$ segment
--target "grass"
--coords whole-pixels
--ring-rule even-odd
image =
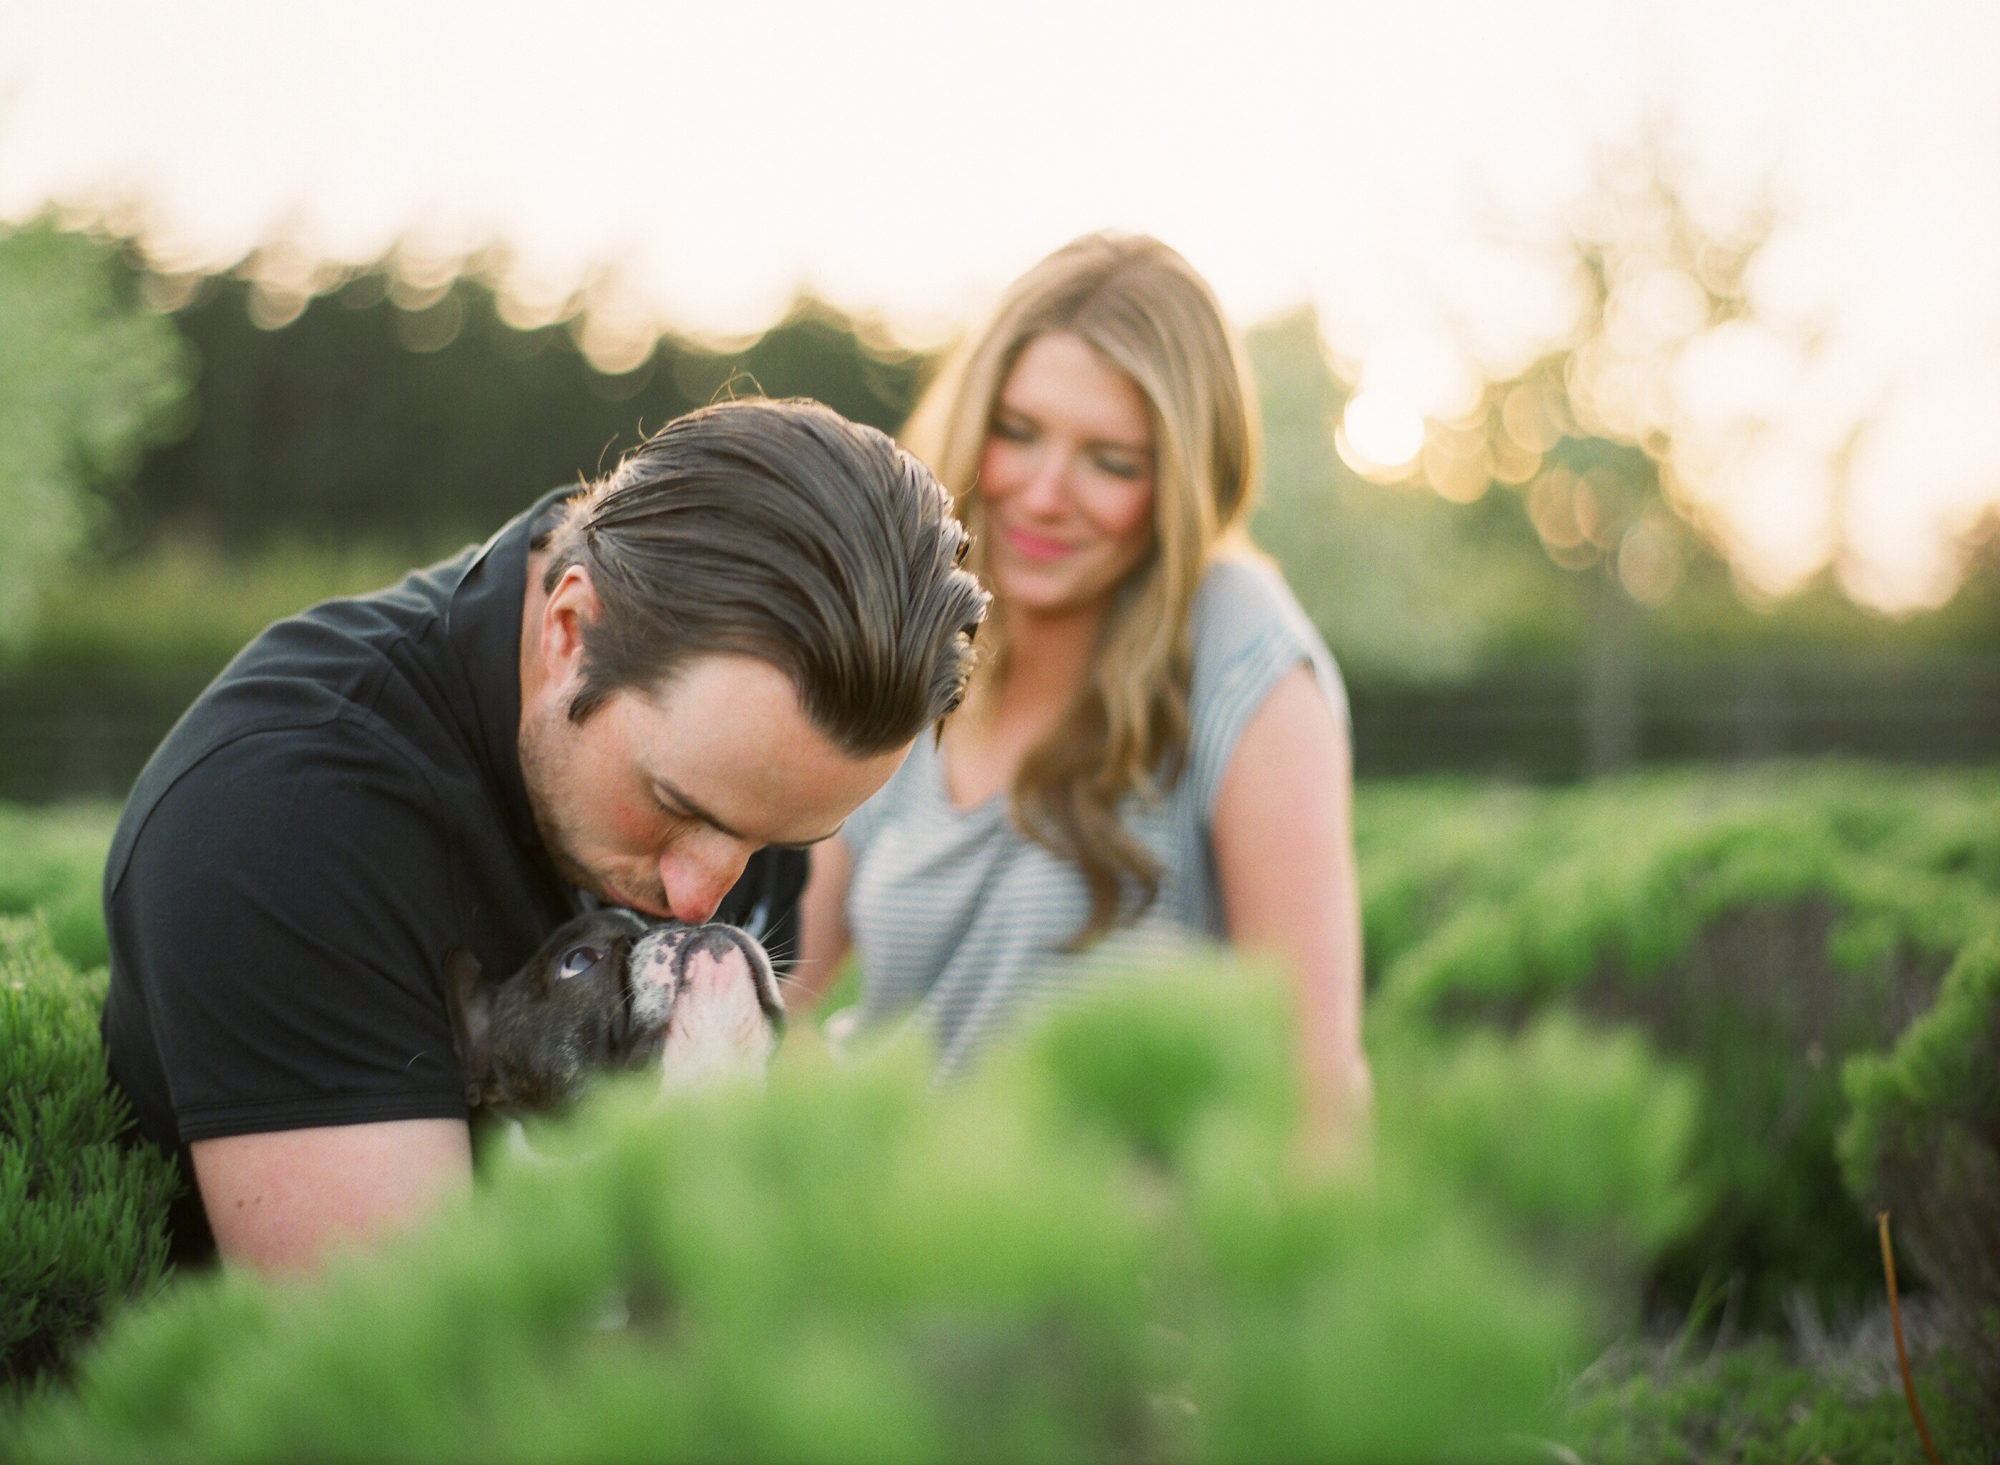
[[[1884,1309],[1858,1319],[1846,1336],[1830,1344],[1821,1333],[1753,1337],[1729,1347],[1691,1346],[1688,1337],[1621,1341],[1567,1389],[1564,1443],[1581,1458],[1600,1465],[1773,1465],[1828,1461],[1843,1465],[1902,1465],[1923,1459],[1919,1441],[1894,1364]],[[1947,1359],[1932,1353],[1916,1367],[1918,1395],[1944,1465],[1985,1465],[1994,1458],[1976,1419],[1963,1402]]]

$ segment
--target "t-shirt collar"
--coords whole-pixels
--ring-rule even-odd
[[[489,774],[503,802],[510,830],[521,846],[538,849],[542,846],[519,766],[518,736],[521,707],[519,674],[520,632],[528,554],[544,517],[579,490],[574,485],[551,491],[496,532],[472,558],[450,598],[445,631],[465,670],[477,718],[479,741]]]

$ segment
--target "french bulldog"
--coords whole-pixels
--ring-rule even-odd
[[[768,955],[750,934],[729,924],[654,924],[624,909],[606,908],[574,918],[561,926],[519,971],[499,982],[488,982],[470,951],[455,946],[444,957],[445,992],[468,1105],[508,1117],[558,1112],[594,1072],[658,1069],[663,1092],[724,1075],[761,1073],[783,1030],[783,1005]]]

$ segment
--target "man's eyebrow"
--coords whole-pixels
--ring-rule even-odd
[[[672,782],[662,777],[654,777],[652,781],[656,788],[688,814],[733,839],[746,840],[744,836],[711,813]],[[773,847],[788,849],[803,849],[836,835],[844,824],[844,820],[830,832],[805,841],[776,843]]]

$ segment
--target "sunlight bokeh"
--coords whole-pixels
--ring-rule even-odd
[[[1364,388],[1347,401],[1335,438],[1337,449],[1345,462],[1364,477],[1385,481],[1400,477],[1422,451],[1425,433],[1424,420],[1411,402],[1387,388]]]

